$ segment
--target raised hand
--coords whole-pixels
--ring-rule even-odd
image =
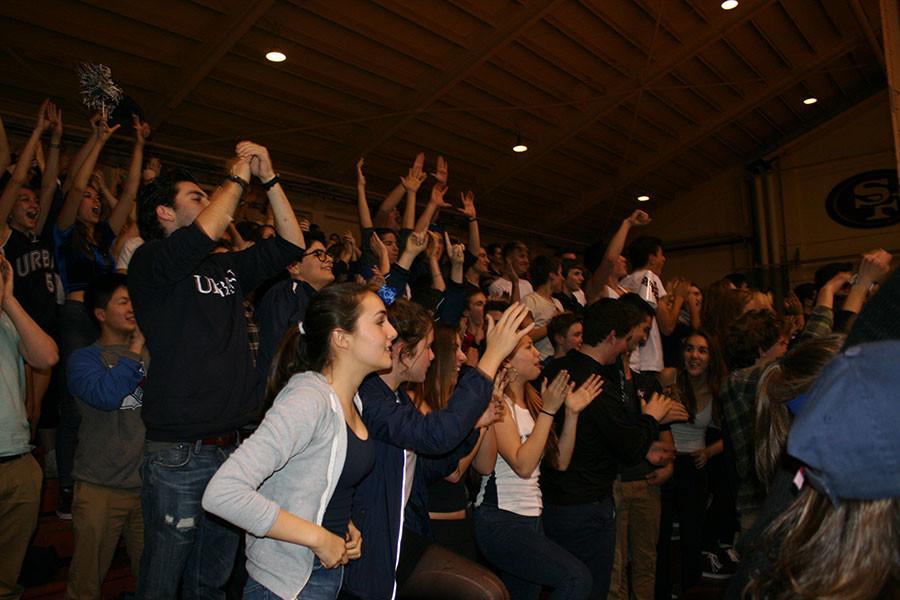
[[[440,242],[440,236],[435,232],[429,230],[425,232],[428,234],[428,244],[426,248],[426,256],[431,260],[439,262],[443,252],[443,246]]]
[[[892,258],[891,254],[884,250],[879,248],[864,254],[858,271],[861,282],[868,283],[881,282],[887,275],[890,271],[890,266]]]
[[[447,250],[448,257],[452,265],[463,265],[465,258],[465,244],[452,244],[448,233],[445,230],[444,234],[445,242],[445,247]]]
[[[98,111],[91,115],[89,119],[89,123],[95,136],[99,137],[100,131],[100,124],[104,117],[102,112]]]
[[[565,407],[567,411],[576,414],[581,412],[595,399],[599,396],[603,388],[603,380],[601,376],[594,374],[584,381],[580,387],[574,390],[570,390],[565,400]]]
[[[40,105],[38,111],[35,128],[38,131],[42,133],[50,127],[52,123],[48,116],[48,109],[51,104],[48,97]]]
[[[430,238],[430,231],[424,231],[420,232],[412,232],[407,238],[405,246],[405,253],[410,253],[415,257],[426,249]]]
[[[425,155],[420,152],[416,157],[413,166],[409,169],[407,174],[405,177],[401,177],[401,183],[408,193],[409,192],[416,193],[420,187],[422,183],[427,178],[427,174],[423,170]]]
[[[98,140],[105,142],[121,127],[121,124],[117,124],[113,127],[109,127],[107,116],[102,115],[97,130]]]
[[[239,157],[246,158],[250,161],[249,165],[251,174],[262,181],[267,181],[273,178],[275,174],[269,154],[268,150],[264,146],[248,141],[242,141],[237,144],[236,149],[236,153]]]
[[[491,316],[487,316],[487,331],[486,335],[487,347],[479,365],[486,374],[492,376],[503,360],[513,352],[521,339],[535,327],[533,322],[520,329],[521,324],[530,314],[529,309],[523,304],[516,302],[507,309],[495,323]],[[491,368],[490,374],[483,364]]]
[[[61,138],[63,132],[62,111],[54,103],[50,102],[47,106],[46,115],[46,119],[51,130],[51,138],[54,143],[58,143]]]
[[[648,213],[642,210],[635,210],[627,219],[630,225],[635,226],[641,226],[649,224],[651,222],[651,218]]]
[[[449,203],[444,200],[444,196],[448,188],[446,184],[442,183],[438,183],[432,188],[430,202],[439,208],[452,207]]]
[[[135,133],[136,142],[142,145],[146,143],[146,140],[151,136],[151,129],[148,123],[140,121],[138,115],[132,115],[133,119],[133,126]]]
[[[436,171],[432,174],[435,178],[440,184],[446,185],[448,181],[448,165],[446,161],[441,155],[437,157]]]
[[[238,155],[231,163],[230,168],[230,174],[239,177],[245,181],[249,181],[251,176],[251,168],[250,164],[252,156],[249,155],[245,156]]]
[[[474,219],[477,218],[477,213],[474,202],[475,196],[471,190],[463,194],[461,191],[460,196],[462,206],[463,207],[457,210],[463,215],[470,219]]]
[[[488,427],[501,420],[502,420],[505,411],[504,402],[501,394],[500,398],[493,396],[489,402],[487,407],[475,424],[474,428],[481,428]]]
[[[381,260],[385,259],[388,255],[388,251],[386,247],[383,242],[377,234],[378,233],[373,233],[370,240],[370,247],[374,255]]]
[[[367,182],[363,173],[364,157],[360,157],[356,163],[357,183],[358,186],[365,187]]]
[[[563,404],[567,396],[571,391],[570,376],[566,370],[561,370],[549,385],[545,378],[541,385],[540,393],[542,400],[542,410],[555,414]]]

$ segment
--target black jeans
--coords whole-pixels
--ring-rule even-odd
[[[656,598],[667,600],[671,599],[670,540],[674,516],[677,512],[680,527],[681,583],[681,591],[686,591],[698,581],[702,572],[701,549],[702,532],[708,492],[708,476],[705,468],[697,469],[692,456],[688,455],[676,455],[673,477],[662,486],[660,535],[657,551]]]
[[[543,515],[544,530],[547,537],[561,546],[586,566],[591,573],[593,581],[590,597],[593,600],[605,600],[608,594],[615,553],[616,525],[614,499],[610,496],[598,501],[586,504],[566,505],[545,505]]]

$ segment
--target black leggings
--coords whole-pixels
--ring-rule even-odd
[[[708,491],[708,475],[706,469],[697,469],[694,464],[694,458],[689,455],[676,455],[673,477],[662,486],[661,493],[661,511],[660,534],[657,551],[656,598],[670,600],[671,594],[670,552],[672,525],[676,512],[678,516],[680,531],[681,563],[681,591],[686,591],[698,581],[702,572],[701,549],[702,534]]]

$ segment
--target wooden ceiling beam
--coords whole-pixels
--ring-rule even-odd
[[[621,173],[617,182],[609,182],[603,186],[609,192],[588,194],[578,202],[573,202],[574,209],[563,215],[555,222],[555,227],[559,228],[578,219],[594,205],[610,200],[618,191],[627,187],[705,139],[710,138],[721,128],[772,99],[779,97],[787,90],[801,82],[811,73],[823,68],[851,51],[858,43],[858,38],[854,36],[843,41],[818,54],[806,64],[773,81],[765,88],[749,96],[742,102],[715,116],[683,138],[667,146],[649,160],[637,164]]]
[[[607,98],[596,103],[589,111],[580,113],[566,123],[541,137],[541,143],[529,151],[526,157],[508,157],[498,162],[492,176],[482,184],[485,194],[494,191],[519,172],[536,163],[556,148],[594,124],[598,120],[618,107],[641,88],[650,86],[664,77],[677,66],[692,58],[711,44],[751,18],[761,10],[770,5],[773,0],[751,0],[743,3],[741,11],[732,11],[723,16],[716,27],[711,27],[703,34],[695,37],[677,51],[660,58],[642,81],[640,72],[633,74],[631,78],[624,81],[609,90]]]
[[[398,102],[398,111],[405,114],[387,120],[376,128],[369,129],[359,138],[347,144],[345,149],[329,157],[326,161],[329,165],[327,176],[332,177],[346,169],[356,157],[364,155],[381,145],[395,133],[448,91],[471,74],[498,51],[510,43],[559,4],[562,0],[535,0],[524,5],[521,9],[505,18],[502,25],[474,44],[468,52],[463,52],[432,81],[424,82],[416,93],[406,94]]]
[[[177,77],[177,82],[166,96],[165,100],[148,113],[153,127],[160,127],[194,89],[212,70],[216,65],[269,9],[276,0],[256,0],[253,2],[238,4],[238,9],[217,29],[222,35],[215,35],[199,48],[193,59],[187,61],[181,69]]]
[[[883,71],[885,68],[885,60],[883,51],[871,22],[868,18],[859,0],[850,0],[850,5],[856,20],[865,37],[867,43],[874,56],[878,62]]]

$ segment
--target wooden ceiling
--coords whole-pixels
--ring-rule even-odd
[[[482,217],[579,241],[592,241],[611,219],[634,207],[637,194],[651,195],[650,206],[684,193],[726,166],[744,162],[885,87],[877,0],[741,0],[736,10],[724,11],[719,0],[74,0],[3,0],[0,4],[0,113],[26,114],[46,94],[60,102],[70,123],[87,113],[78,103],[77,63],[98,61],[111,67],[114,79],[141,105],[154,128],[154,142],[212,156],[226,156],[235,140],[248,138],[268,145],[279,169],[315,180],[353,186],[355,157],[366,155],[369,187],[386,193],[420,150],[449,159],[452,192],[475,188]],[[287,55],[286,62],[271,64],[263,55],[275,46]],[[525,154],[510,151],[519,133],[530,148]],[[812,95],[818,102],[807,107],[801,100]]]

